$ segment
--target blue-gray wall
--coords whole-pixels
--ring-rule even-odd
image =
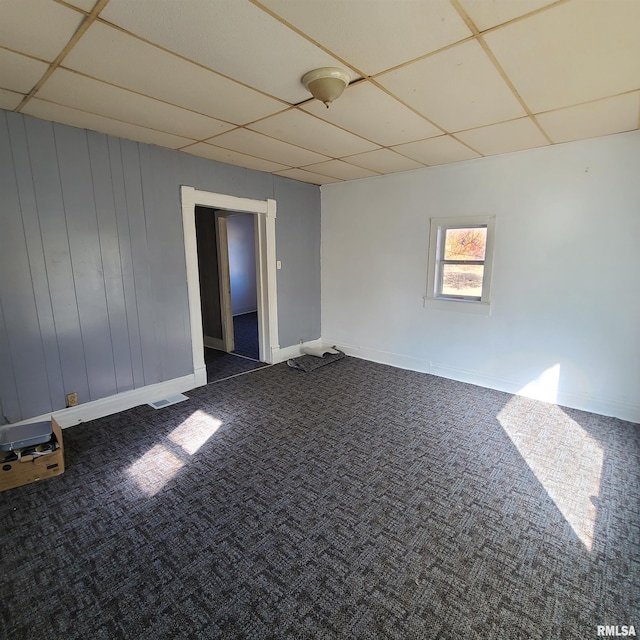
[[[256,199],[277,199],[276,248],[284,269],[278,272],[279,345],[283,347],[320,337],[320,188],[272,175],[202,159],[187,154],[82,130],[0,110],[0,415],[12,422],[64,408],[66,393],[77,391],[81,403],[189,374],[193,371],[180,195],[181,184],[203,190]]]
[[[237,315],[255,312],[257,308],[257,290],[255,240],[254,214],[229,216],[227,220],[227,230],[232,314]]]

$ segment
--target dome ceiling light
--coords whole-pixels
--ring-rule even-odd
[[[323,67],[308,72],[302,78],[302,83],[313,96],[325,104],[328,108],[331,102],[337,99],[341,94],[350,81],[350,77],[347,72],[339,68],[333,67]]]

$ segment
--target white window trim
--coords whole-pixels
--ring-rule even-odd
[[[494,253],[495,227],[495,216],[454,216],[456,217],[430,218],[430,235],[428,261],[427,290],[424,300],[426,308],[489,315],[491,306],[491,289]],[[481,301],[449,297],[435,294],[438,275],[438,244],[443,229],[470,226],[483,226],[487,227],[487,241],[485,255]]]

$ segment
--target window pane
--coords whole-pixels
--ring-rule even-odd
[[[484,265],[466,265],[442,264],[443,275],[441,295],[465,296],[481,298],[482,294],[482,284],[484,269]]]
[[[485,256],[487,233],[487,228],[478,227],[474,228],[452,229],[446,229],[444,260],[480,260],[484,261]]]

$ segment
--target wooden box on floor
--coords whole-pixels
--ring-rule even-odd
[[[1,463],[0,468],[0,491],[22,486],[36,481],[60,475],[64,472],[64,450],[61,429],[53,417],[51,421],[53,435],[60,447],[52,453],[33,458],[28,456],[20,460]],[[8,454],[0,452],[0,461]]]

